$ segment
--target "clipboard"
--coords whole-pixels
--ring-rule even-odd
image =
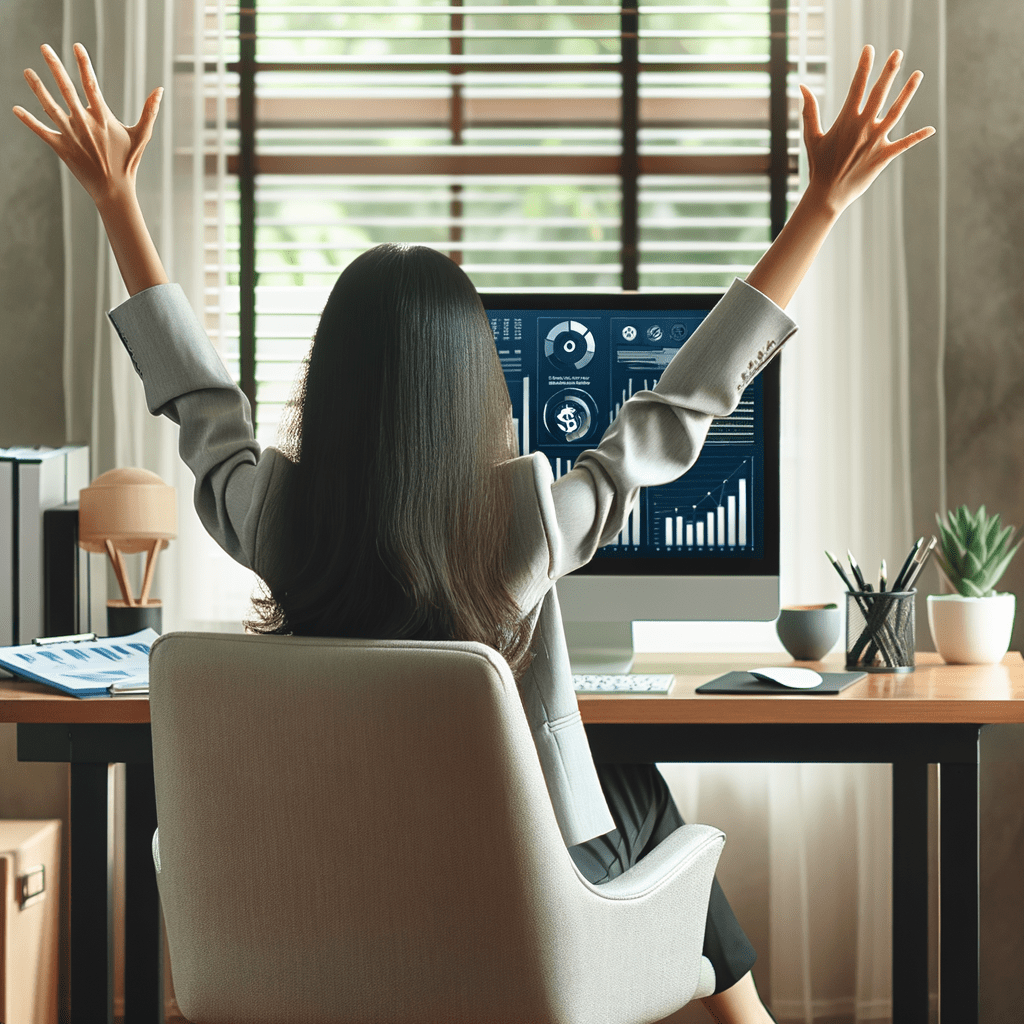
[[[158,635],[151,627],[127,636],[89,639],[78,637],[56,638],[42,638],[31,644],[0,648],[0,665],[19,678],[39,683],[75,697],[104,696],[116,694],[148,694],[149,680],[148,673],[149,651]]]

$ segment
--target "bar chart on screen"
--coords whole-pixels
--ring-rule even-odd
[[[642,529],[645,525],[648,488],[641,488],[629,514],[623,529],[614,541],[605,547],[639,547],[643,541],[644,536]]]
[[[524,376],[521,383],[521,399],[518,403],[513,399],[513,411],[518,411],[519,415],[512,418],[513,430],[518,442],[520,456],[528,455],[531,451],[530,434],[531,425],[530,420],[530,380],[529,376]],[[515,386],[510,387],[510,395]]]
[[[651,522],[651,543],[662,549],[679,549],[695,555],[712,550],[740,553],[750,551],[756,546],[751,511],[754,494],[753,459],[730,460],[720,457],[713,459],[702,459],[701,472],[683,477],[674,485],[652,493],[648,511]]]

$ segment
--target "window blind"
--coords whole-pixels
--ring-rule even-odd
[[[604,291],[622,288],[692,291],[720,290],[750,270],[780,228],[798,189],[798,79],[821,93],[824,83],[824,8],[795,0],[641,5],[449,2],[309,5],[278,0],[246,7],[207,3],[204,30],[208,178],[207,322],[255,408],[259,440],[270,443],[327,295],[339,272],[356,254],[381,241],[420,243],[438,248],[460,263],[479,289]]]

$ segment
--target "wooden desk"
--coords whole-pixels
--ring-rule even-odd
[[[963,1024],[978,1024],[980,970],[980,766],[986,760],[1024,760],[1024,660],[1016,653],[994,666],[947,666],[934,654],[919,654],[914,674],[871,675],[833,697],[793,693],[747,697],[696,694],[695,687],[729,670],[783,663],[783,658],[752,655],[638,656],[635,672],[673,672],[677,678],[669,695],[587,695],[579,699],[595,760],[623,762],[741,762],[890,763],[893,767],[893,1020],[901,1024],[928,1024],[928,764],[940,765],[940,988],[943,1019]],[[841,670],[841,656],[810,667]]]
[[[150,849],[156,823],[148,699],[136,696],[79,699],[62,695],[37,684],[0,679],[0,721],[18,723],[18,760],[68,762],[70,771],[70,975],[72,1024],[113,1024],[113,987],[112,878],[110,874],[112,765],[126,764],[125,1018],[130,1022],[163,1022],[163,978],[162,923]]]
[[[1012,652],[998,665],[945,665],[936,653],[918,653],[916,671],[904,674],[869,674],[866,678],[834,696],[813,696],[790,690],[779,695],[736,696],[696,694],[696,687],[725,672],[761,665],[793,664],[782,655],[743,655],[699,654],[682,656],[651,654],[637,655],[634,672],[673,673],[677,678],[669,695],[581,695],[580,702],[585,722],[643,724],[668,723],[775,723],[940,724],[945,723],[1024,724],[1024,657]],[[824,661],[798,663],[822,671],[844,671],[842,655],[832,655]]]
[[[894,1020],[901,1024],[928,1021],[927,936],[927,765],[937,763],[941,774],[941,995],[944,1018],[963,1024],[978,1022],[979,968],[979,767],[985,757],[1022,759],[1024,746],[1024,659],[1013,653],[997,666],[944,666],[935,655],[922,654],[912,675],[873,675],[835,696],[705,696],[694,693],[696,686],[730,669],[784,662],[781,656],[639,656],[635,671],[674,672],[677,681],[669,695],[583,695],[579,703],[597,761],[783,762],[889,763],[893,765],[893,949],[899,960],[893,987]],[[68,762],[71,767],[72,918],[72,1019],[75,1024],[107,1024],[112,1015],[111,936],[108,927],[108,799],[111,763],[128,764],[128,898],[126,902],[126,1014],[130,1023],[162,1020],[159,912],[149,847],[155,825],[148,701],[137,697],[78,699],[57,695],[38,685],[0,680],[0,721],[18,722],[18,759]],[[835,659],[819,667],[836,670],[842,663]]]

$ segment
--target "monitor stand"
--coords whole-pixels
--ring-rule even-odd
[[[573,672],[577,674],[617,674],[628,673],[631,669],[634,656],[632,622],[578,622],[566,621],[564,627],[570,661]]]

